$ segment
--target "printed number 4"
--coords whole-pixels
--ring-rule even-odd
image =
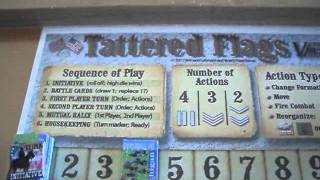
[[[179,100],[180,100],[184,103],[188,103],[189,97],[188,99],[187,92],[188,91],[182,91],[184,92],[180,95]]]
[[[216,102],[216,98],[215,97],[216,93],[213,91],[208,91],[208,102],[210,103],[214,103]],[[180,101],[181,99],[182,103],[188,103],[189,101],[188,94],[187,96],[187,91],[183,91],[179,98]]]
[[[178,161],[182,159],[181,155],[180,157],[169,157],[168,167],[169,171],[170,169],[171,171],[168,172],[168,178],[171,180],[177,180],[181,179],[182,175],[183,177],[184,172],[182,168],[179,164],[174,164],[173,161]],[[175,169],[175,172],[172,172],[172,168],[173,169]]]
[[[237,103],[242,103],[243,101],[242,96],[242,92],[240,91],[234,91],[234,97],[235,95],[234,102]],[[213,91],[208,91],[208,102],[211,103],[215,103],[217,100],[215,96],[216,96],[216,93]],[[181,95],[179,96],[179,100],[183,101],[181,102],[184,103],[188,103],[189,101],[188,94],[187,96],[187,91],[183,91]]]

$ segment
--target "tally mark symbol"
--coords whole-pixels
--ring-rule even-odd
[[[250,107],[246,106],[242,108],[237,109],[237,108],[230,106],[229,105],[230,110],[238,114],[241,114],[249,110],[249,108]]]
[[[224,118],[223,113],[220,113],[214,116],[208,114],[204,112],[203,113],[202,117],[203,122],[204,122],[212,126],[216,126],[224,121]]]
[[[239,126],[243,126],[249,122],[249,117],[247,116],[240,118],[238,118],[231,116],[230,117],[231,122]]]

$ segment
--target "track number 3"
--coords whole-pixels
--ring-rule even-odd
[[[112,164],[112,160],[110,156],[106,155],[99,156],[98,161],[101,165],[102,163],[101,168],[103,168],[103,170],[98,170],[96,173],[97,177],[101,178],[102,179],[108,178],[112,175],[112,171],[109,166]]]

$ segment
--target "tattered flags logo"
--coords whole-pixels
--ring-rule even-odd
[[[82,43],[74,38],[72,38],[74,37],[70,38],[68,42],[66,43],[66,47],[72,51],[73,52],[77,54],[78,54],[82,51],[83,47]]]
[[[84,47],[82,43],[78,40],[72,37],[67,41],[65,41],[64,38],[59,38],[51,41],[48,45],[49,51],[53,53],[57,53],[58,56],[63,50],[67,49],[72,52],[78,55],[83,49]]]
[[[54,40],[49,43],[48,48],[49,46],[49,51],[54,53],[57,52],[58,52],[65,48],[65,42],[63,38],[59,38],[59,39]]]
[[[148,57],[152,57],[156,56],[161,57],[173,56],[178,57],[205,57],[204,39],[202,35],[198,34],[191,34],[191,37],[185,40],[177,38],[158,37],[150,38],[140,38],[134,34],[126,36],[122,35],[111,39],[98,34],[92,34],[90,35],[85,35],[85,41],[88,47],[86,54],[86,56],[91,57],[103,56],[104,57],[125,57],[129,56],[138,57],[143,56]],[[212,41],[213,48],[210,53],[210,54],[216,57],[229,57],[242,59],[243,58],[256,58],[263,62],[270,63],[277,63],[280,58],[291,58],[291,53],[289,49],[289,44],[282,40],[278,39],[262,39],[256,40],[245,38],[241,38],[241,36],[232,34],[213,34],[211,35],[213,42]]]
[[[155,34],[151,36],[146,36],[138,34],[122,34],[109,36],[110,34],[86,34],[81,41],[74,37],[60,37],[49,42],[49,48],[50,52],[58,54],[65,49],[78,55],[84,50],[84,56],[89,57],[104,57],[108,58],[123,57],[156,57],[163,58],[167,57],[186,58],[206,58],[211,57],[218,61],[224,58],[242,62],[246,60],[254,61],[258,60],[265,63],[278,63],[280,59],[290,59],[294,54],[300,58],[309,58],[320,57],[320,42],[315,41],[305,42],[297,41],[266,34],[256,35],[250,36],[250,34],[195,34],[187,34],[181,38],[175,36]]]

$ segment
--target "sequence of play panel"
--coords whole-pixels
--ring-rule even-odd
[[[285,179],[296,180],[315,180],[320,178],[319,167],[320,169],[320,160],[319,151],[297,151],[293,150],[261,151],[208,151],[176,150],[161,150],[159,153],[159,179],[182,180],[202,180],[206,179],[229,180],[236,180],[241,179],[248,180],[252,179],[267,180],[281,180]],[[51,179],[108,179],[117,180],[121,179],[121,170],[123,166],[121,159],[121,150],[117,149],[106,149],[64,148],[56,148],[54,163],[51,173]]]
[[[260,106],[254,104],[250,76],[250,72],[246,65],[227,65],[218,64],[214,65],[173,65],[171,74],[172,86],[171,97],[171,120],[170,124],[174,135],[183,138],[227,137],[236,138],[248,138],[255,135],[257,128],[254,108],[260,108],[262,128],[266,137],[275,138],[320,137],[320,116],[318,94],[320,78],[318,66],[259,65],[256,69],[256,79],[258,90]],[[33,122],[33,129],[37,132],[44,132],[57,136],[86,136],[109,137],[162,137],[165,132],[165,111],[165,68],[161,65],[58,65],[44,68],[37,102],[36,115]]]
[[[164,67],[159,65],[62,65],[47,67],[44,71],[39,95],[38,99],[36,116],[33,126],[37,132],[46,132],[52,135],[63,135],[111,137],[161,137],[164,130]]]

